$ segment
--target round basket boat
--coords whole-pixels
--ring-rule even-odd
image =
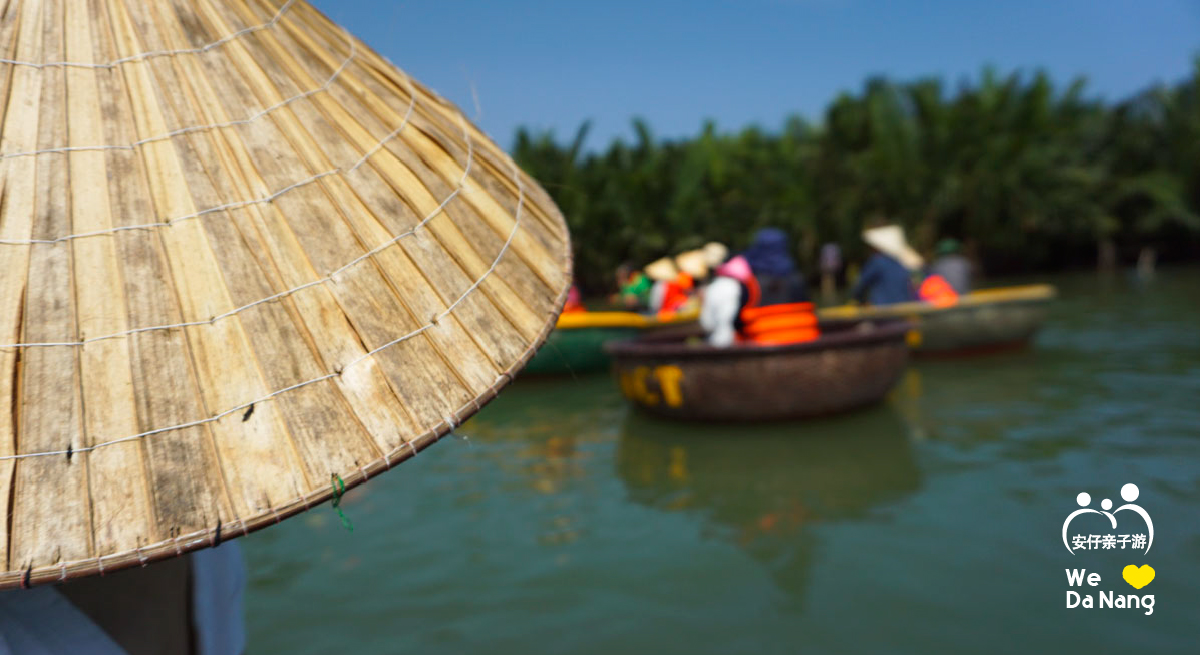
[[[1014,349],[1027,346],[1044,321],[1048,306],[1056,296],[1055,287],[1048,285],[1030,285],[976,291],[959,298],[958,302],[948,307],[939,307],[923,302],[912,302],[881,306],[845,306],[822,309],[818,312],[821,319],[840,320],[854,320],[894,318],[908,320],[912,325],[908,338],[909,345],[920,355],[963,355]]]
[[[822,323],[823,335],[816,341],[778,346],[742,346],[727,348],[690,344],[676,336],[654,336],[609,344],[606,348],[613,358],[615,371],[623,394],[638,406],[654,414],[675,419],[745,421],[801,418],[842,412],[879,401],[896,384],[907,362],[908,349],[904,339],[910,325],[902,321],[870,322],[861,321]]]

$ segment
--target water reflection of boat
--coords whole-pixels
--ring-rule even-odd
[[[473,444],[488,444],[472,454],[485,459],[505,476],[500,488],[505,493],[521,493],[532,490],[543,496],[553,496],[587,478],[587,467],[600,444],[610,444],[616,439],[621,420],[627,409],[619,397],[612,393],[611,382],[602,375],[571,380],[541,378],[519,379],[485,409],[458,430],[458,434],[469,438]],[[558,538],[566,534],[556,529],[552,533]]]
[[[764,424],[737,427],[667,422],[632,412],[623,425],[616,457],[616,469],[633,501],[662,511],[692,513],[701,519],[707,531],[732,542],[769,568],[780,586],[792,596],[801,597],[817,548],[817,534],[811,529],[820,524],[860,519],[891,502],[899,501],[919,488],[921,477],[901,418],[887,406],[801,426],[794,424]]]
[[[602,350],[605,343],[618,340],[632,338],[640,334],[657,332],[676,327],[694,325],[698,314],[694,311],[665,319],[629,312],[583,312],[562,314],[547,341],[525,368],[522,374],[554,375],[574,373],[578,374],[593,373],[607,370],[611,358]]]
[[[955,305],[940,308],[923,301],[882,306],[841,306],[822,309],[818,312],[822,320],[850,320],[892,318],[902,318],[911,322],[913,327],[909,334],[909,344],[919,353],[961,354],[1015,348],[1027,345],[1045,319],[1047,306],[1056,296],[1055,287],[1048,285],[1028,285],[975,291],[959,298]]]
[[[613,356],[622,392],[631,401],[650,412],[670,418],[745,421],[804,417],[840,412],[879,401],[897,381],[908,359],[904,336],[909,326],[901,321],[875,323],[859,322],[822,323],[822,336],[815,341],[775,346],[738,346],[727,348],[687,343],[673,335],[648,337],[609,344],[606,348]]]

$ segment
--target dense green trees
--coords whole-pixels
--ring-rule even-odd
[[[1172,87],[1155,87],[1113,106],[1088,97],[1080,80],[1060,90],[1043,74],[1001,76],[986,70],[977,82],[949,91],[936,79],[902,84],[871,78],[859,94],[844,94],[831,104],[819,126],[792,116],[778,132],[749,127],[736,133],[721,133],[711,123],[690,140],[658,141],[644,122],[634,121],[635,142],[616,141],[600,152],[582,152],[589,125],[584,124],[568,145],[548,134],[518,130],[514,152],[519,163],[546,186],[567,217],[575,240],[577,277],[588,291],[607,290],[614,267],[624,259],[640,263],[715,239],[740,249],[756,228],[774,224],[794,236],[800,261],[811,267],[820,243],[837,240],[852,258],[863,254],[859,233],[866,222],[888,219],[904,224],[917,248],[927,251],[941,235],[965,239],[990,272],[1037,270],[1094,262],[1098,251],[1108,249],[1129,258],[1147,244],[1176,257],[1195,253],[1200,245],[1200,58],[1192,78]]]

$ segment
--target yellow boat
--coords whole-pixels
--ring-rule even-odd
[[[1017,348],[1027,345],[1044,321],[1049,303],[1057,296],[1054,286],[1040,284],[979,290],[960,297],[955,304],[940,308],[925,302],[912,302],[878,306],[849,305],[820,309],[817,314],[822,321],[832,321],[895,318],[907,319],[913,326],[907,337],[909,346],[920,354],[965,354]]]
[[[686,329],[696,323],[700,311],[696,309],[675,314],[665,319],[633,312],[609,311],[563,313],[559,318],[553,331],[544,345],[524,369],[523,373],[547,375],[574,373],[578,374],[607,371],[611,360],[604,350],[604,344],[648,333],[677,328]]]

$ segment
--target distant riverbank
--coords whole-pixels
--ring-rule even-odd
[[[818,247],[824,242],[838,242],[851,260],[863,258],[860,230],[868,222],[886,219],[903,223],[917,248],[927,251],[944,235],[960,238],[989,274],[1050,271],[1095,266],[1098,260],[1132,264],[1147,247],[1167,261],[1200,257],[1200,58],[1193,76],[1171,87],[1155,87],[1133,97],[1107,104],[1088,95],[1082,81],[1056,86],[1047,76],[985,73],[973,84],[950,89],[935,79],[900,84],[884,79],[870,79],[859,93],[844,95],[831,104],[819,125],[792,116],[776,131],[755,126],[728,133],[709,125],[692,139],[657,141],[647,123],[634,121],[635,142],[616,141],[597,153],[582,152],[587,125],[568,143],[550,134],[519,130],[512,150],[518,162],[544,185],[567,217],[575,246],[576,276],[586,292],[610,293],[614,269],[625,260],[637,265],[715,240],[741,249],[757,227],[776,226],[789,232],[802,265],[814,271]]]

